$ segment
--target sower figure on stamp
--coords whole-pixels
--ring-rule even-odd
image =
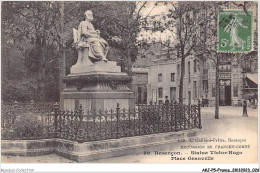
[[[93,20],[93,15],[92,11],[88,10],[85,13],[85,21],[81,22],[78,28],[78,31],[74,29],[74,32],[77,32],[76,47],[79,51],[78,52],[79,55],[77,64],[84,64],[89,65],[97,61],[103,61],[107,62],[108,60],[106,57],[108,50],[108,44],[104,39],[100,37],[100,32],[99,30],[95,30],[93,24],[91,23]],[[75,40],[75,35],[74,38]]]
[[[230,32],[230,37],[231,39],[230,44],[229,46],[233,47],[234,50],[237,47],[242,47],[242,50],[245,42],[245,41],[238,36],[238,26],[240,26],[244,28],[248,28],[248,27],[243,25],[242,23],[242,19],[237,16],[239,15],[235,14],[234,15],[232,19],[228,25],[226,26],[224,30],[227,32]]]

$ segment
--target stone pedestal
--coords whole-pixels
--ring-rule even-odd
[[[71,74],[64,78],[62,82],[66,83],[66,87],[61,94],[61,109],[68,110],[75,110],[79,108],[79,105],[82,105],[84,113],[90,110],[105,110],[116,109],[117,103],[119,103],[121,109],[124,108],[128,109],[134,107],[134,93],[126,86],[133,79],[125,73],[122,73],[120,67],[116,65],[116,62],[110,61],[106,62],[100,61],[95,63],[87,65],[77,65],[72,66],[71,70]]]
[[[111,61],[106,62],[102,61],[98,61],[98,62],[90,64],[77,65],[77,64],[71,67],[71,74],[89,73],[90,72],[101,72],[116,73],[120,73],[121,71],[121,70],[120,66],[117,66],[116,63],[117,62]]]

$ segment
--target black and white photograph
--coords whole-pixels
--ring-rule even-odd
[[[153,166],[139,171],[154,172],[181,172],[185,171],[210,172],[259,172],[258,63],[258,1],[1,1],[1,172],[41,172],[45,171],[58,172],[80,172],[93,171],[91,167],[100,172],[132,171],[135,166]],[[112,166],[107,170],[105,166]]]

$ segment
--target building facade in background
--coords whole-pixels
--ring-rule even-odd
[[[148,75],[148,71],[147,67],[135,67],[135,65],[132,69],[132,79],[133,77],[132,84],[132,91],[134,92],[135,98],[135,104],[147,104],[147,91]]]
[[[135,98],[135,104],[147,104],[147,91],[148,75],[148,71],[147,64],[149,64],[150,60],[146,58],[138,57],[136,61],[134,63],[132,67],[132,91],[134,92]]]
[[[243,85],[244,85],[243,81],[244,77],[242,72],[243,70],[241,66],[242,65],[236,62],[238,61],[225,62],[220,56],[219,75],[219,83],[220,87],[219,96],[219,102],[220,106],[240,106],[242,105],[243,95]],[[205,104],[208,104],[209,106],[213,106],[215,105],[216,89],[216,68],[214,62],[213,62],[209,60],[205,62],[201,60],[202,72],[202,78],[201,76],[202,82],[202,89],[201,91],[202,95],[202,99],[205,100]]]
[[[213,59],[216,61],[216,54],[204,55],[205,56],[211,56],[210,58],[194,53],[185,58],[185,73],[183,81],[183,104],[196,104],[200,98],[203,106],[215,106],[216,98],[216,75],[219,75],[219,102],[220,106],[241,106],[243,100],[247,100],[251,104],[256,105],[258,92],[257,67],[257,40],[255,40],[254,47],[254,51],[246,54],[235,54],[219,53],[219,74],[216,74],[216,65]],[[151,46],[149,52],[151,62],[148,67],[148,93],[147,102],[151,101],[154,103],[161,104],[165,102],[165,96],[168,96],[170,101],[174,102],[179,100],[179,88],[180,80],[181,60],[174,51],[174,45],[177,41],[166,47],[164,42],[160,45]],[[199,21],[196,22],[197,28],[194,32],[202,41],[206,47],[211,47],[214,49],[215,44],[211,44],[211,38],[208,38],[209,33],[208,26],[213,26],[217,27],[218,23],[215,21],[210,21],[206,20],[206,16],[216,13],[215,9],[209,9],[207,10],[203,10],[196,14],[190,14]],[[253,7],[254,24],[253,28],[256,34],[257,32],[257,18],[256,7]],[[233,8],[232,2],[231,3],[223,4],[223,8]],[[257,34],[253,37],[257,39]]]
[[[256,105],[257,101],[257,52],[244,55],[240,54],[235,54],[227,60],[225,53],[220,59],[219,72],[219,79],[220,91],[219,100],[220,106],[241,106],[243,100],[251,100],[252,104]],[[215,64],[211,58],[203,58],[194,55],[186,58],[185,63],[185,71],[183,83],[183,104],[197,104],[199,99],[201,100],[203,106],[214,106],[216,97],[216,69]],[[180,80],[181,60],[177,58],[173,52],[168,60],[162,53],[157,59],[155,53],[148,67],[147,101],[148,103],[152,101],[153,103],[162,104],[165,102],[165,96],[168,96],[171,103],[179,100],[179,88]],[[166,49],[159,46],[153,48],[157,53],[164,49]],[[243,59],[243,61],[239,60]]]
[[[180,71],[180,59],[174,59],[166,61],[159,60],[150,64],[148,68],[148,102],[152,101],[153,103],[162,104],[165,102],[165,96],[168,96],[170,102],[178,102],[179,96]],[[197,60],[193,57],[186,58],[185,66],[186,66],[185,70],[183,90],[183,104],[196,104],[198,99],[201,98],[200,91],[199,93],[201,87],[200,76],[197,64]]]

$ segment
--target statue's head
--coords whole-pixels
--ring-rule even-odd
[[[92,11],[88,10],[86,11],[85,12],[85,16],[87,20],[92,21],[93,21],[93,15]]]

